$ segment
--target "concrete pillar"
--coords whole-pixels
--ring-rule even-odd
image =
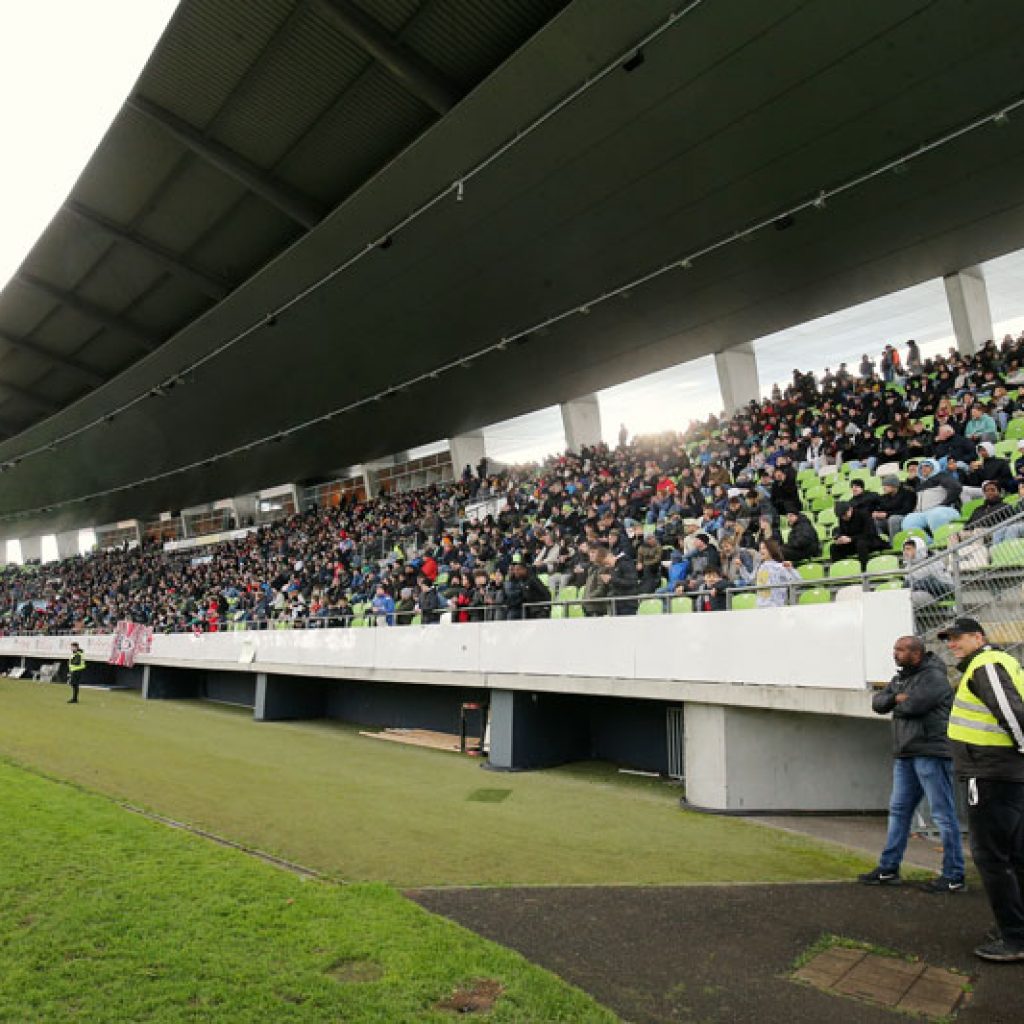
[[[486,455],[484,436],[482,431],[474,431],[449,439],[449,448],[451,455],[454,477],[459,480],[468,464],[475,474],[478,464]]]
[[[543,768],[591,757],[588,723],[571,696],[559,694],[493,690],[490,699],[490,741],[488,767],[498,770],[522,770]]]
[[[686,703],[684,707],[684,745],[686,802],[694,808],[738,813],[804,811],[875,811],[887,808],[891,784],[891,725],[886,721],[794,712]]]
[[[56,533],[56,541],[58,556],[59,559],[64,559],[76,556],[80,553],[79,548],[79,530]]]
[[[248,494],[233,498],[232,503],[235,516],[236,527],[241,528],[251,525],[256,525],[259,505],[259,499],[257,494]]]
[[[992,320],[983,270],[980,266],[972,266],[955,273],[944,276],[943,280],[958,350],[965,355],[973,354],[982,348],[985,342],[993,338]]]
[[[361,467],[365,492],[368,499],[376,498],[379,494],[378,471],[383,468],[394,467],[395,461],[393,456],[366,463]]]
[[[602,441],[601,420],[598,398],[595,394],[590,394],[562,403],[560,407],[567,450],[578,454],[583,446],[592,447]]]
[[[254,720],[260,722],[318,718],[326,715],[328,689],[324,681],[290,676],[271,676],[266,673],[257,673],[254,708]]]
[[[723,404],[726,414],[730,416],[751,401],[757,401],[760,397],[759,382],[756,358],[752,343],[745,342],[715,354],[716,367]]]
[[[30,560],[40,561],[41,557],[41,546],[42,536],[27,538],[20,538],[21,552],[23,562],[27,562]]]

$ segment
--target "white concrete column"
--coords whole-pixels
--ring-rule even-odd
[[[486,455],[485,441],[482,429],[450,438],[448,443],[452,461],[454,479],[460,480],[467,464],[475,475],[478,464]]]
[[[944,276],[943,280],[958,350],[965,355],[973,354],[981,349],[985,342],[993,338],[992,320],[983,270],[980,266],[972,266],[955,273]]]
[[[560,406],[567,450],[578,454],[583,446],[591,447],[601,442],[602,436],[600,411],[598,399],[594,393],[563,402]]]
[[[379,493],[379,489],[377,471],[383,468],[392,467],[395,463],[394,456],[375,460],[364,464],[361,468],[365,492],[368,499],[376,498]]]
[[[79,548],[79,530],[60,532],[55,535],[58,555],[58,558],[62,560],[76,556],[80,553]]]
[[[752,343],[745,342],[715,354],[716,367],[723,404],[726,414],[730,416],[751,401],[757,401],[760,397],[759,382],[756,358]]]
[[[684,749],[686,800],[696,808],[743,813],[753,811],[876,811],[887,807],[891,781],[891,726],[884,719],[872,720],[831,715],[689,703],[684,703]]]
[[[37,561],[41,559],[41,536],[27,538],[20,538],[21,551],[23,563],[33,559]]]

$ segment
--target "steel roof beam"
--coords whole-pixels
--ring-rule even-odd
[[[172,251],[146,238],[137,232],[106,217],[73,200],[65,202],[65,208],[86,223],[96,226],[117,241],[125,243],[149,256],[165,269],[193,285],[209,297],[219,301],[232,290],[226,282],[193,267]]]
[[[277,179],[229,148],[208,138],[200,131],[171,112],[137,93],[129,98],[128,106],[157,123],[176,139],[196,154],[264,199],[307,229],[319,223],[327,211],[319,203]]]
[[[316,0],[317,6],[342,32],[380,63],[412,93],[442,116],[446,113],[462,98],[460,92],[435,69],[417,55],[397,41],[373,18],[349,0]]]
[[[57,287],[31,274],[19,273],[17,279],[27,285],[49,296],[58,302],[111,329],[128,335],[135,339],[138,344],[148,352],[153,352],[161,343],[154,339],[142,328],[121,316],[81,298],[73,293]]]
[[[105,383],[106,379],[103,375],[77,360],[55,353],[31,341],[0,332],[0,341],[17,350],[23,351],[46,361],[59,368],[68,370],[88,379],[93,384],[100,384]]]
[[[53,414],[61,408],[60,404],[44,397],[32,391],[6,381],[0,380],[0,394],[6,393],[33,405],[48,414]]]

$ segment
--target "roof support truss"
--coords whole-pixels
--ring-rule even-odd
[[[164,108],[136,93],[128,99],[128,106],[157,123],[187,148],[276,207],[305,228],[313,228],[327,212],[319,203],[279,180],[227,147],[208,138],[194,127]]]
[[[16,278],[23,283],[51,297],[56,301],[109,328],[132,337],[146,352],[153,352],[160,343],[148,335],[142,328],[121,316],[81,298],[73,293],[57,287],[31,274],[19,273]]]
[[[191,266],[172,251],[146,238],[134,230],[121,225],[75,201],[70,200],[65,203],[65,208],[83,221],[99,228],[116,241],[124,243],[146,254],[165,269],[191,284],[211,298],[218,301],[224,298],[230,291],[230,286],[223,281]]]
[[[409,91],[441,115],[447,113],[461,97],[459,91],[434,68],[398,42],[373,18],[349,0],[315,0],[318,9],[347,36],[385,67]]]
[[[26,352],[59,368],[71,371],[86,379],[92,384],[96,385],[104,383],[106,379],[103,375],[80,362],[76,360],[53,352],[31,341],[13,336],[6,333],[0,333],[0,342],[6,344],[12,348]]]

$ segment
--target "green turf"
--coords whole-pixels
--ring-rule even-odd
[[[452,1020],[437,1004],[477,979],[494,979],[505,989],[491,1013],[473,1019],[510,1022],[613,1022],[616,1018],[583,994],[514,954],[424,911],[383,885],[342,886],[303,880],[239,853],[133,815],[107,800],[0,763],[0,869],[0,1021],[33,1024],[80,1021],[92,1024],[198,1022],[237,1024],[344,1021],[390,1024]]]
[[[354,729],[327,722],[254,724],[250,712],[191,702],[144,702],[137,694],[86,690],[81,705],[67,706],[65,687],[0,679],[0,754],[31,767],[348,880],[376,880],[403,886],[454,884],[646,884],[850,878],[872,864],[837,848],[738,820],[680,812],[677,788],[651,779],[611,777],[606,769],[584,768],[513,774],[488,774],[472,759],[360,737]],[[503,799],[473,797],[482,790],[511,790]]]

